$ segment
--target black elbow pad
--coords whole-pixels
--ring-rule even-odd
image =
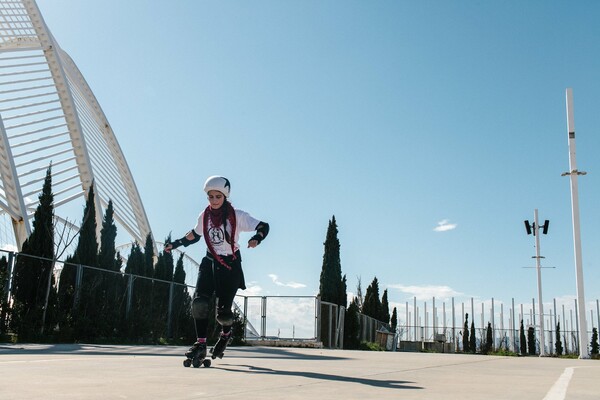
[[[179,239],[175,242],[179,241],[184,247],[186,247],[199,241],[201,237],[201,235],[199,235],[192,229],[190,232],[180,239]],[[194,238],[191,240],[187,239],[187,235],[191,232]]]
[[[191,232],[194,238],[190,241],[190,245],[191,244],[198,242],[200,240],[201,236],[196,233],[194,229],[192,229]]]

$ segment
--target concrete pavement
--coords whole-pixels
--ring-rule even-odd
[[[185,347],[148,346],[0,344],[0,400],[43,398],[48,399],[172,399],[176,400],[209,398],[230,399],[468,399],[506,399],[575,400],[600,399],[600,362],[595,360],[560,359],[532,357],[506,357],[454,354],[378,352],[260,347],[231,347],[222,360],[214,360],[210,368],[183,368]]]

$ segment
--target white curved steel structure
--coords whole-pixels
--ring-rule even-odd
[[[11,216],[18,249],[32,230],[30,221],[35,210],[47,168],[52,163],[53,188],[56,209],[69,203],[82,200],[93,181],[96,197],[98,230],[100,231],[103,211],[110,199],[114,203],[115,219],[138,243],[143,243],[150,232],[150,225],[129,168],[113,132],[97,100],[74,62],[59,46],[46,25],[34,0],[0,0],[0,209]]]

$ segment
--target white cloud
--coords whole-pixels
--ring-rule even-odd
[[[261,295],[263,289],[254,282],[251,282],[247,284],[247,289],[238,291],[238,295],[239,294],[243,296],[256,296]]]
[[[316,302],[314,297],[306,296],[293,297],[291,296],[259,296],[248,293],[248,289],[239,293],[235,300],[239,308],[245,311],[248,325],[250,332],[255,335],[262,335],[261,328],[264,322],[263,314],[266,310],[266,324],[264,334],[269,337],[314,339],[315,335],[315,328]],[[249,291],[257,287],[250,284]],[[240,296],[248,296],[243,298]]]
[[[430,300],[434,297],[441,300],[446,300],[455,297],[464,295],[447,286],[440,286],[430,285],[416,286],[418,285],[407,286],[399,284],[393,284],[388,287],[390,288],[399,290],[402,292],[417,298],[417,300]]]
[[[275,296],[266,298],[267,303],[266,308],[267,311],[266,336],[276,336],[282,338],[314,338],[315,334],[315,307],[316,303],[314,298],[284,297],[279,297]],[[248,319],[255,328],[261,326],[261,309],[259,303],[250,303],[248,309]]]
[[[554,307],[554,299],[556,302],[557,314],[562,314],[562,307],[564,306],[566,310],[572,310],[575,314],[575,302],[577,298],[577,294],[573,294],[567,295],[558,296],[553,299],[544,299],[544,315],[548,309],[553,311]],[[596,301],[586,301],[586,319],[589,314],[589,310],[593,310],[595,317],[597,310],[597,305]],[[538,299],[536,297],[536,311],[537,309],[537,303]]]
[[[451,223],[446,219],[445,219],[438,222],[438,226],[433,229],[434,231],[439,232],[443,232],[452,230],[456,229],[457,225],[458,224]]]
[[[273,274],[268,275],[271,279],[276,285],[281,286],[287,287],[295,289],[307,287],[305,286],[307,285],[299,283],[295,282],[290,282],[284,283],[280,281],[279,280],[277,275]]]

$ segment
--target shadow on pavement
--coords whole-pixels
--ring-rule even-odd
[[[273,347],[265,347],[259,346],[255,347],[249,346],[244,346],[240,347],[229,347],[225,352],[235,352],[231,357],[242,358],[248,357],[255,358],[294,359],[305,360],[346,360],[351,358],[338,356],[324,355],[320,352],[320,349],[313,349],[315,354],[306,354],[295,352],[291,348]]]
[[[249,370],[241,370],[219,366],[218,368],[229,371],[234,372],[256,374],[265,374],[281,376],[295,376],[309,378],[319,380],[327,380],[341,382],[354,383],[376,387],[392,389],[407,389],[418,390],[423,389],[423,387],[412,385],[410,381],[380,380],[373,379],[362,377],[349,377],[345,376],[321,373],[306,371],[285,371],[246,365],[239,365],[239,367],[245,367]]]
[[[61,354],[81,355],[150,356],[156,356],[183,357],[187,347],[177,346],[111,345],[77,344],[0,344],[0,354],[24,355]],[[226,358],[260,358],[312,360],[343,360],[349,358],[321,354],[317,348],[314,354],[304,354],[296,352],[289,348],[254,347],[250,346],[241,346],[239,347],[229,347],[226,351]]]
[[[33,344],[21,345],[0,345],[0,354],[25,355],[41,355],[45,354],[50,355],[60,354],[83,355],[116,355],[120,356],[124,355],[145,356],[182,356],[183,353],[180,348],[173,347],[149,346],[105,345],[81,344],[64,344],[42,345],[31,345]]]

